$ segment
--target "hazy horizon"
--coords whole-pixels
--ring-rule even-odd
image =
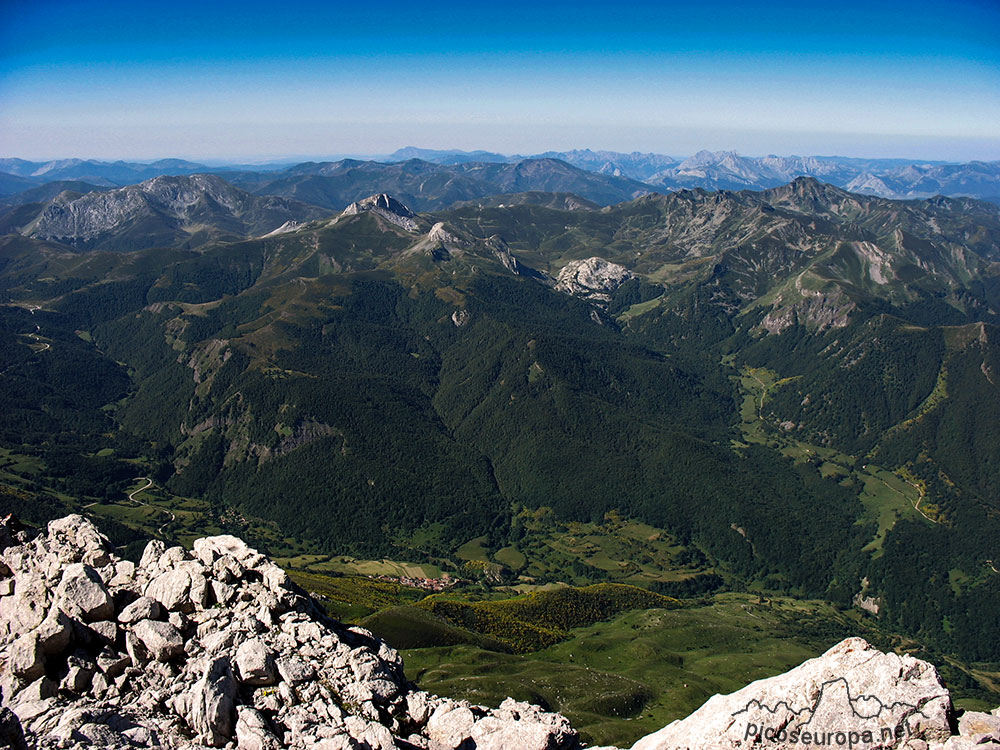
[[[1000,160],[1000,6],[986,0],[867,3],[855,0],[829,7],[778,0],[764,4],[723,0],[710,6],[671,2],[639,2],[616,8],[588,2],[417,4],[386,0],[375,7],[343,3],[291,2],[276,8],[265,2],[76,2],[41,0],[33,4],[7,5],[0,33],[0,151],[26,158],[154,159],[165,153],[193,160],[279,160],[295,154],[386,154],[403,144],[524,154],[581,147],[684,155],[704,149],[756,154],[812,154],[955,161]]]
[[[676,151],[658,151],[634,149],[626,151],[588,146],[579,146],[562,149],[546,148],[523,153],[506,152],[486,147],[460,148],[441,147],[435,148],[410,144],[381,153],[324,153],[249,155],[241,157],[226,157],[214,155],[197,156],[170,154],[172,153],[131,157],[66,154],[51,156],[26,157],[21,154],[0,153],[0,159],[18,159],[39,163],[75,160],[108,163],[121,162],[148,164],[169,160],[188,161],[210,167],[292,165],[307,162],[321,162],[345,160],[377,161],[393,158],[396,152],[406,149],[416,149],[440,152],[452,152],[468,154],[478,152],[501,155],[510,158],[533,158],[549,152],[564,153],[575,151],[608,152],[625,154],[638,153],[670,157],[682,161],[692,157],[701,151],[722,152],[733,152],[742,157],[754,159],[769,157],[839,159],[889,160],[918,163],[946,163],[993,162],[1000,161],[1000,157],[988,159],[947,159],[924,155],[891,156],[875,153],[852,154],[840,153],[784,153],[768,152],[746,153],[733,148],[700,149],[686,153]]]

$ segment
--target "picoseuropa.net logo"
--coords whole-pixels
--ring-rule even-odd
[[[733,720],[726,735],[731,736],[738,732],[744,746],[781,747],[828,747],[855,750],[896,746],[912,734],[916,723],[924,717],[918,706],[902,702],[885,704],[875,696],[853,695],[845,678],[839,678],[823,683],[813,704],[797,708],[783,700],[772,706],[753,699],[742,709],[732,714]]]

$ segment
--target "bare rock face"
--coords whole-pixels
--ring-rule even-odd
[[[598,257],[592,257],[587,259],[572,261],[562,268],[558,275],[555,289],[597,303],[604,304],[609,303],[614,292],[624,283],[634,277],[625,267]]]
[[[387,194],[383,193],[374,195],[351,204],[344,210],[342,215],[355,215],[367,212],[372,212],[389,222],[409,232],[417,232],[419,227],[415,219],[415,214],[403,204]]]
[[[860,638],[850,638],[783,675],[754,682],[736,693],[712,698],[693,714],[637,742],[632,750],[722,750],[726,748],[783,748],[802,743],[860,748],[921,747],[946,741],[950,736],[951,699],[932,664],[910,657],[882,653]]]

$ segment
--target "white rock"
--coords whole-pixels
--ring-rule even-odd
[[[176,628],[167,622],[152,620],[142,620],[132,626],[131,633],[138,638],[151,656],[155,659],[162,662],[170,659],[183,653],[184,647],[183,638]]]
[[[1000,716],[979,712],[966,711],[959,719],[958,729],[960,735],[971,738],[980,743],[993,742],[1000,744]]]
[[[26,572],[17,576],[13,594],[0,601],[0,615],[4,621],[10,625],[12,632],[23,633],[38,627],[47,616],[52,593],[45,579],[41,576]]]
[[[46,655],[54,655],[62,652],[69,646],[73,633],[73,621],[57,607],[53,607],[47,616],[35,631],[36,636],[43,651]]]
[[[315,669],[310,665],[295,656],[290,656],[277,659],[276,665],[282,680],[295,684],[309,681],[315,678]]]
[[[886,731],[891,734],[899,730],[909,741],[944,742],[950,735],[948,716],[951,709],[950,697],[933,666],[909,656],[882,653],[860,638],[850,638],[783,675],[758,681],[728,696],[715,695],[692,715],[638,741],[632,750],[719,750],[744,747],[751,741],[758,748],[780,748],[791,742],[788,735],[775,735],[778,730],[827,734],[833,738],[839,732],[849,739],[851,731],[857,733],[856,745],[870,737],[881,738]]]
[[[142,596],[137,599],[125,607],[118,615],[118,622],[125,624],[132,623],[147,619],[154,620],[162,619],[163,613],[163,609],[160,603],[154,598],[147,596]]]
[[[139,569],[151,576],[160,573],[159,560],[166,550],[165,544],[160,540],[151,540],[146,546],[140,560]]]
[[[189,613],[194,611],[197,607],[204,607],[206,599],[207,585],[203,575],[184,567],[169,569],[152,580],[145,589],[145,595],[157,601],[168,610]]]
[[[438,707],[429,718],[426,727],[426,736],[446,750],[457,750],[462,747],[471,736],[472,728],[477,719],[470,708],[457,704],[445,704]]]
[[[571,261],[562,268],[558,275],[555,290],[593,301],[605,303],[610,301],[612,295],[622,284],[634,277],[625,267],[598,257],[592,257],[587,259]]]
[[[188,725],[199,737],[201,741],[220,748],[233,737],[235,721],[235,701],[237,693],[237,685],[228,658],[222,657],[209,663],[201,679],[193,686],[179,697],[179,708]]]
[[[263,686],[272,685],[277,682],[277,677],[273,654],[266,644],[259,639],[254,638],[243,642],[238,648],[235,657],[235,662],[240,681],[245,684],[253,686]]]
[[[114,607],[112,598],[96,570],[89,566],[81,563],[74,563],[66,566],[55,592],[55,604],[65,610],[79,610],[86,621],[106,620],[114,616]]]
[[[264,717],[256,710],[241,705],[238,709],[238,716],[235,731],[238,747],[242,750],[279,750],[283,746],[270,730]]]

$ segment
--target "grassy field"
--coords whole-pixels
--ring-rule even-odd
[[[288,557],[275,558],[276,562],[286,568],[326,574],[345,575],[408,577],[439,578],[445,576],[445,571],[440,565],[431,563],[417,563],[398,561],[388,559],[372,560],[359,559],[349,556],[337,555],[304,554]]]
[[[820,653],[857,628],[857,621],[824,603],[777,599],[762,604],[757,597],[743,594],[720,594],[704,604],[671,609],[650,609],[627,612],[609,621],[571,630],[571,638],[548,648],[525,655],[492,652],[469,645],[405,650],[406,674],[425,690],[493,705],[508,696],[531,701],[565,713],[591,742],[627,745],[676,718],[686,716],[714,694],[731,692],[756,679],[778,674]]]
[[[546,585],[558,581],[580,585],[590,581],[605,580],[640,585],[661,581],[676,581],[705,572],[704,568],[680,562],[678,558],[685,550],[667,532],[649,525],[621,518],[615,513],[608,514],[603,523],[559,522],[544,508],[522,512],[518,519],[525,529],[524,536],[514,545],[502,548],[491,556],[479,546],[475,551],[479,559],[488,559],[505,567],[517,575],[516,585],[527,591],[533,585]],[[469,555],[474,548],[465,544],[459,553]]]

